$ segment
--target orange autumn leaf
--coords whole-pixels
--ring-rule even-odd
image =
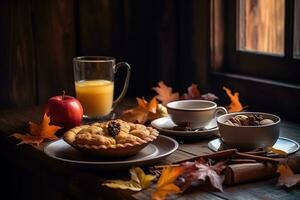
[[[157,110],[158,103],[155,97],[151,99],[149,103],[143,98],[142,99],[137,97],[136,100],[137,98],[138,105],[140,108],[144,108],[143,109],[148,111],[149,112],[156,113],[156,108]]]
[[[127,110],[125,110],[122,114],[120,118],[125,121],[130,122],[143,124],[148,121],[148,111],[144,109],[139,107],[135,107],[135,108]]]
[[[156,192],[155,190],[152,194],[152,200],[163,200],[169,195],[178,193],[182,192],[180,188],[176,185],[175,186],[174,181],[184,172],[183,167],[167,167],[162,170],[162,173],[157,183],[156,188]]]
[[[139,107],[144,109],[147,110],[147,106],[148,102],[143,98],[139,98],[137,97],[136,99]]]
[[[233,95],[231,90],[225,87],[222,88],[225,90],[225,91],[227,95],[230,99],[231,103],[227,107],[228,112],[238,112],[243,110],[243,107],[239,100],[239,93],[237,92],[236,91]]]
[[[156,91],[158,95],[157,94],[156,98],[161,101],[163,105],[165,105],[170,102],[172,101],[179,100],[180,98],[179,93],[173,93],[172,90],[173,90],[172,88],[167,86],[163,81],[159,81],[161,82],[158,82],[158,86],[157,87],[153,87],[153,91],[154,90]]]
[[[148,102],[143,98],[136,98],[137,100],[138,106],[132,109],[126,110],[123,112],[120,118],[125,121],[130,122],[138,123],[143,124],[147,122],[163,116],[164,116],[165,113],[164,113],[161,105],[159,105],[155,97]]]
[[[43,117],[42,121],[40,124],[32,123],[34,122],[29,122],[30,130],[30,134],[26,134],[14,133],[12,136],[18,139],[19,139],[23,140],[18,144],[34,144],[38,145],[46,139],[53,140],[58,139],[56,135],[55,134],[61,127],[53,125],[49,125],[50,123],[50,117],[45,113]]]
[[[147,110],[150,112],[155,114],[157,111],[158,103],[155,97],[153,98],[152,98],[148,104]]]
[[[294,173],[287,164],[279,164],[277,172],[281,173],[280,174],[277,185],[281,186],[285,186],[289,188],[298,184],[300,184],[300,174],[294,174]]]

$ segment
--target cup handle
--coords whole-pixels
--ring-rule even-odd
[[[114,74],[116,74],[119,68],[123,66],[125,66],[127,70],[127,72],[124,86],[122,90],[120,95],[119,96],[115,101],[114,99],[113,106],[112,105],[113,109],[114,109],[117,104],[118,106],[118,104],[124,97],[127,91],[129,83],[131,70],[130,65],[126,62],[120,62],[116,64],[113,68]]]
[[[224,114],[227,114],[228,112],[226,108],[224,107],[217,107],[215,113],[215,117],[218,117]]]

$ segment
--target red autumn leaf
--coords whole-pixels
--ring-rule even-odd
[[[277,172],[278,171],[280,174],[280,176],[279,176],[277,185],[281,186],[285,186],[289,188],[294,186],[298,184],[300,184],[300,174],[294,174],[294,173],[287,164],[279,164]]]
[[[221,191],[223,191],[222,182],[223,184],[224,178],[222,177],[217,173],[221,171],[221,168],[225,169],[225,163],[217,163],[215,167],[207,165],[201,160],[198,161],[192,162],[187,162],[182,164],[184,168],[184,172],[182,176],[182,180],[184,181],[183,187],[186,189],[187,188],[194,182],[202,181],[204,182],[208,179],[209,179],[212,186],[220,190]]]
[[[197,99],[201,98],[201,94],[199,90],[198,89],[198,88],[196,84],[192,84],[189,88],[188,86],[188,93],[183,94],[183,98],[186,99]]]
[[[161,101],[163,105],[165,105],[170,102],[172,101],[179,100],[179,93],[173,93],[172,90],[174,90],[166,85],[165,85],[163,81],[159,81],[161,82],[158,82],[158,86],[157,87],[153,87],[153,91],[154,90],[156,91],[158,95],[155,97],[160,101]]]
[[[218,97],[211,93],[209,93],[201,95],[200,91],[199,90],[197,85],[196,84],[192,84],[189,88],[188,86],[188,93],[186,93],[181,97],[184,99],[195,99],[206,100],[213,101],[217,99],[218,99]]]
[[[153,88],[157,93],[158,95],[156,96],[158,100],[162,102],[163,105],[165,105],[170,102],[182,99],[187,99],[185,100],[192,99],[196,99],[213,101],[217,99],[218,99],[218,97],[211,93],[204,94],[202,95],[198,88],[199,87],[195,84],[193,84],[187,89],[187,93],[186,93],[181,96],[180,95],[178,92],[174,93],[172,92],[172,88],[164,84],[164,82],[160,81],[157,87],[153,87]]]
[[[58,139],[56,135],[55,134],[61,127],[53,125],[49,125],[50,123],[50,117],[45,113],[43,117],[42,121],[40,124],[32,123],[34,122],[29,122],[30,130],[30,134],[24,134],[16,133],[12,134],[12,136],[18,139],[19,139],[23,140],[18,144],[34,144],[38,145],[46,139],[53,140]]]
[[[239,100],[239,93],[237,92],[236,91],[233,95],[231,91],[231,90],[225,87],[223,87],[223,88],[230,99],[231,103],[227,107],[228,112],[238,112],[243,110],[243,107]]]
[[[162,170],[162,173],[158,181],[156,186],[156,190],[152,193],[152,200],[163,200],[169,195],[179,193],[181,192],[181,190],[178,186],[174,184],[174,181],[182,174],[183,170],[183,168],[181,167],[167,167]]]

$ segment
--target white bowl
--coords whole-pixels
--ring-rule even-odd
[[[223,113],[221,114],[227,113],[227,110],[223,107],[217,107],[217,105],[215,102],[203,100],[180,100],[178,101],[174,101],[167,104],[167,109],[170,116],[173,122],[177,125],[187,125],[192,128],[202,128],[208,125],[216,116],[216,114]]]
[[[280,130],[280,118],[277,116],[272,114],[257,112],[237,112],[223,115],[217,118],[217,122],[219,127],[219,132],[222,140],[227,146],[242,149],[248,150],[253,149],[260,147],[264,148],[265,147],[270,147],[274,145],[277,140],[279,136]],[[228,119],[237,115],[244,115],[248,116],[253,114],[260,115],[265,119],[270,119],[274,121],[274,123],[268,125],[248,126],[236,126],[225,124]]]

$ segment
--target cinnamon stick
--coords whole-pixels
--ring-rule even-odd
[[[201,158],[205,159],[209,159],[218,160],[228,159],[235,155],[237,151],[237,149],[229,149],[227,150],[219,151],[215,153],[205,155],[197,156],[184,160],[177,162],[175,163],[180,163],[188,161],[194,161]]]
[[[257,163],[257,161],[253,159],[231,159],[227,161],[229,162],[227,163],[231,164],[235,164],[248,163]]]
[[[181,165],[179,164],[168,164],[164,165],[156,165],[149,168],[156,169],[162,169],[166,167],[177,167]]]
[[[262,162],[268,162],[279,163],[282,159],[271,158],[262,156],[249,154],[245,153],[236,152],[236,157],[239,158],[251,159]]]
[[[267,154],[267,152],[263,150],[259,151],[255,151],[245,152],[243,153],[254,155],[263,155]]]

